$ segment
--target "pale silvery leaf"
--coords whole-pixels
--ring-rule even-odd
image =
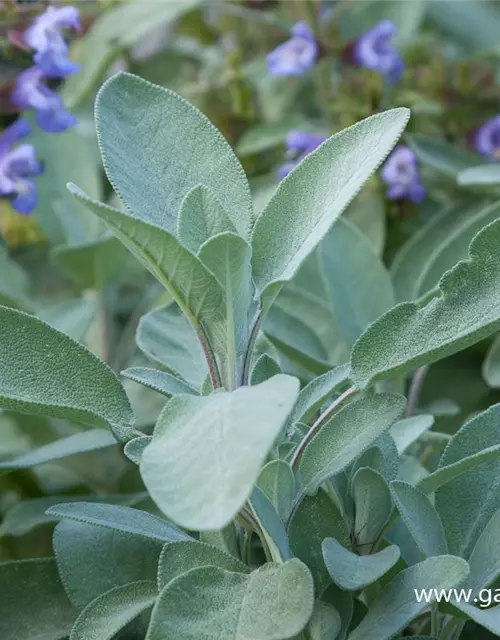
[[[208,349],[208,340],[214,349],[218,346],[223,350],[225,346],[226,326],[224,293],[215,277],[209,272],[200,260],[181,245],[177,238],[161,227],[99,202],[91,200],[83,192],[73,185],[69,185],[70,192],[108,225],[111,231],[158,280],[171,294],[187,318],[204,347]]]
[[[324,560],[331,577],[338,586],[349,591],[357,591],[378,580],[394,566],[400,557],[400,552],[398,546],[392,545],[376,553],[361,556],[348,550],[333,538],[325,538],[322,545]]]
[[[191,541],[178,541],[167,543],[164,547],[160,556],[158,568],[158,587],[160,591],[171,581],[192,569],[204,566],[215,566],[232,572],[249,573],[250,569],[235,557],[212,545],[193,540]]]
[[[391,491],[394,501],[402,519],[420,550],[425,557],[445,555],[448,551],[444,528],[439,515],[427,496],[417,488],[407,483],[397,481],[391,484]]]
[[[62,503],[48,508],[47,513],[62,518],[93,525],[97,527],[107,528],[160,542],[165,542],[177,540],[191,540],[190,536],[182,532],[169,523],[147,512],[120,505],[114,505],[102,503],[79,502],[75,503]]]
[[[188,529],[203,530],[220,529],[229,523],[247,499],[257,478],[262,464],[296,399],[299,385],[298,380],[285,375],[278,375],[263,383],[252,387],[242,387],[232,392],[220,391],[208,397],[181,396],[173,398],[168,402],[157,423],[152,441],[143,454],[140,467],[143,479],[153,499],[169,518]]]
[[[482,372],[483,378],[490,387],[494,389],[500,388],[500,337],[497,336],[488,350],[485,360],[483,361]]]
[[[460,172],[457,177],[457,184],[465,186],[488,186],[493,185],[497,186],[500,185],[500,168],[495,163],[490,165],[482,165],[468,168]]]
[[[283,522],[274,506],[265,494],[258,487],[254,487],[249,502],[253,515],[259,524],[265,539],[271,552],[272,558],[279,563],[290,559],[293,555],[290,549],[288,537]]]
[[[296,636],[306,625],[313,612],[314,600],[313,582],[309,570],[296,558],[282,564],[267,564],[248,575],[226,571],[216,567],[202,567],[185,573],[169,583],[160,594],[154,608],[146,640],[163,640],[167,637],[174,637],[178,640],[190,640],[194,638],[203,638],[207,640],[245,640],[252,637],[261,640],[284,640]]]
[[[371,604],[365,617],[349,636],[349,640],[389,640],[404,629],[408,624],[430,605],[423,599],[420,603],[415,596],[415,590],[428,589],[434,590],[449,589],[459,585],[469,574],[469,566],[462,558],[446,555],[430,558],[403,571],[384,587],[380,594]]]
[[[115,637],[118,632],[139,615],[153,606],[157,596],[157,590],[154,582],[142,581],[119,586],[101,595],[86,606],[75,622],[71,630],[70,640],[110,640]]]
[[[272,460],[265,465],[262,469],[257,480],[257,485],[271,502],[282,519],[286,521],[289,515],[295,493],[295,480],[293,472],[289,464],[283,460]]]
[[[63,418],[99,427],[109,426],[118,440],[126,441],[136,433],[133,427],[134,416],[125,392],[118,379],[110,368],[81,344],[34,317],[5,307],[0,307],[0,407],[23,413]]]
[[[429,364],[466,348],[500,329],[500,306],[497,301],[500,282],[500,256],[498,250],[500,238],[500,220],[491,223],[478,233],[469,247],[469,259],[459,263],[442,277],[439,286],[439,295],[422,307],[413,303],[401,303],[383,315],[369,327],[354,345],[351,356],[351,369],[352,379],[358,387],[363,388],[378,380],[405,373],[425,364]]]
[[[390,430],[390,434],[395,441],[399,454],[401,454],[424,433],[431,428],[434,422],[434,417],[431,415],[425,414],[421,415],[409,417],[399,421],[393,425]]]
[[[264,353],[258,357],[258,358],[253,366],[250,378],[251,385],[258,384],[282,372],[280,366],[270,355]]]
[[[312,492],[329,477],[343,471],[355,458],[366,450],[381,435],[388,430],[403,413],[406,401],[402,396],[391,394],[369,394],[353,402],[342,409],[323,425],[305,448],[299,462],[298,469],[299,477],[305,491]]]
[[[119,73],[104,84],[97,97],[96,108],[97,131],[103,161],[109,180],[129,211],[144,221],[160,227],[175,237],[177,230],[177,219],[182,200],[193,187],[203,184],[210,188],[220,201],[239,234],[248,238],[252,223],[253,209],[248,183],[244,172],[234,153],[220,132],[193,105],[169,90],[127,73]]]
[[[269,203],[257,219],[252,233],[253,273],[258,294],[264,297],[266,307],[275,296],[283,284],[292,279],[304,259],[311,253],[334,222],[357,193],[363,184],[386,157],[401,134],[409,118],[409,110],[401,108],[373,116],[331,137],[305,159],[283,180]]]
[[[177,233],[180,243],[194,254],[198,253],[202,245],[212,237],[226,232],[237,233],[235,228],[220,202],[211,189],[203,185],[197,185],[185,197],[182,203],[177,224]]]
[[[36,314],[38,318],[65,334],[78,341],[83,341],[94,319],[96,311],[96,304],[95,300],[83,298],[81,299],[65,301],[61,303],[43,309]]]
[[[500,510],[497,510],[485,527],[476,542],[468,559],[470,570],[470,575],[467,582],[467,588],[471,588],[474,593],[493,584],[500,574]]]
[[[330,640],[333,638],[337,638],[342,626],[341,618],[338,612],[334,607],[318,599],[315,604],[313,614],[308,626],[308,633],[310,640]]]

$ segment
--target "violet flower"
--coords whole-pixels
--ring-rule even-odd
[[[292,131],[287,136],[285,141],[286,155],[290,160],[278,168],[278,177],[282,179],[309,154],[327,139],[323,136],[303,131]]]
[[[34,109],[36,113],[36,123],[45,131],[55,133],[62,132],[78,123],[77,119],[67,110],[61,97],[47,86],[45,73],[36,65],[18,74],[16,85],[11,97],[14,104],[23,109]]]
[[[398,81],[404,71],[405,66],[400,54],[394,46],[389,43],[394,38],[397,32],[395,23],[390,20],[382,20],[370,30],[363,34],[355,44],[353,52],[355,62],[361,66],[377,71],[387,78],[388,82],[393,85]]]
[[[475,143],[476,150],[483,155],[487,156],[491,160],[496,161],[500,160],[500,115],[498,115],[484,123],[476,132]]]
[[[319,48],[313,33],[309,27],[303,22],[296,23],[291,31],[292,37],[267,55],[267,61],[269,74],[273,76],[298,76],[302,75],[311,69],[314,65],[318,56]]]
[[[8,196],[12,198],[12,205],[16,211],[25,215],[31,213],[37,203],[36,183],[26,178],[38,176],[42,171],[42,166],[37,160],[35,151],[33,146],[28,144],[22,144],[12,149],[13,145],[30,133],[31,129],[28,123],[22,120],[17,120],[0,135],[0,196]]]
[[[44,73],[48,77],[64,77],[80,70],[80,66],[68,60],[68,47],[61,32],[61,28],[70,28],[77,32],[81,30],[79,11],[74,7],[66,6],[56,8],[50,7],[42,14],[35,19],[33,23],[24,33],[24,42],[36,52],[33,59],[35,63]]]
[[[421,181],[420,174],[415,153],[409,147],[401,145],[396,148],[382,167],[381,175],[383,180],[388,186],[386,195],[390,199],[399,199],[406,198],[415,203],[420,203],[426,196],[427,192]]]

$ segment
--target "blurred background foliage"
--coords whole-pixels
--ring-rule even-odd
[[[49,6],[62,9],[70,3],[0,1],[0,133],[16,121],[21,110],[33,128],[25,143],[33,146],[44,171],[34,179],[39,200],[30,215],[19,214],[8,196],[0,199],[0,303],[33,313],[87,345],[117,371],[154,361],[162,368],[155,313],[144,315],[169,301],[145,271],[107,231],[68,195],[65,184],[73,180],[94,198],[117,202],[101,166],[93,122],[93,98],[104,79],[123,68],[179,93],[199,107],[230,141],[249,175],[257,211],[266,204],[284,172],[283,167],[305,152],[290,145],[290,132],[300,132],[320,140],[369,115],[394,106],[410,106],[412,117],[401,144],[410,149],[426,196],[421,198],[388,197],[388,183],[379,172],[355,199],[345,215],[350,222],[344,244],[336,249],[352,265],[351,278],[368,279],[373,254],[382,260],[390,276],[396,301],[426,298],[445,270],[467,255],[468,244],[477,231],[500,214],[496,201],[500,187],[500,172],[493,161],[500,156],[500,135],[495,128],[500,109],[500,2],[476,0],[448,1],[434,0],[190,0],[72,2],[79,11],[82,29],[67,32],[71,60],[81,66],[78,71],[48,82],[79,123],[61,132],[48,132],[35,124],[32,110],[22,109],[13,97],[21,73],[30,67],[33,55],[22,35]],[[61,502],[60,495],[85,496],[149,508],[137,468],[114,446],[46,464],[29,462],[0,477],[0,560],[50,554],[51,523],[44,513],[48,505]],[[307,263],[294,283],[283,292],[266,326],[260,350],[278,354],[283,367],[305,380],[347,359],[347,344],[335,306],[319,288],[315,264]],[[464,419],[500,400],[500,342],[482,344],[439,363],[426,372],[418,407],[435,415],[435,432],[452,434]],[[0,463],[82,429],[75,424],[6,412],[0,412]],[[404,62],[404,72],[392,85],[379,70],[366,68],[356,56],[356,45],[383,21],[391,21],[395,32],[390,44]],[[268,55],[287,42],[296,23],[307,24],[317,49],[311,67],[296,75],[275,74],[271,69]],[[150,432],[166,397],[130,380],[124,380],[141,428]],[[488,153],[478,141],[481,133],[491,142]]]

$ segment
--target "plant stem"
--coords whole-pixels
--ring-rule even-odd
[[[291,462],[292,469],[296,469],[298,463],[304,450],[319,429],[345,404],[345,402],[358,393],[360,391],[354,386],[352,386],[335,400],[331,404],[319,417],[315,423],[311,427],[297,448]]]
[[[431,604],[431,636],[438,638],[439,633],[440,629],[440,625],[439,612],[437,607],[437,603]]]
[[[216,358],[211,345],[202,327],[198,327],[196,333],[202,348],[208,366],[210,378],[212,383],[213,390],[219,389],[222,385],[221,378]]]
[[[259,308],[254,317],[251,328],[247,348],[244,357],[242,369],[241,381],[241,385],[248,385],[250,379],[252,355],[259,332],[264,318],[264,314],[261,308]]]
[[[408,395],[408,401],[405,414],[408,418],[412,415],[417,407],[421,392],[423,383],[429,369],[429,364],[419,368],[415,373],[412,381],[410,387]]]

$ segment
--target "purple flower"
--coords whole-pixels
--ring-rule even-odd
[[[500,160],[500,114],[484,123],[476,132],[475,143],[476,150],[480,153],[486,156],[491,160]]]
[[[6,129],[0,137],[0,196],[12,196],[12,204],[15,210],[22,214],[29,214],[37,204],[37,193],[35,183],[27,178],[39,175],[42,171],[42,165],[38,162],[33,146],[28,144],[22,144],[12,149],[15,143],[29,134],[31,130],[29,124],[22,120],[18,120]]]
[[[49,7],[44,13],[37,17],[33,23],[24,33],[25,43],[35,50],[34,63],[49,77],[64,77],[80,70],[80,66],[68,60],[68,47],[61,32],[61,28],[71,28],[77,32],[81,30],[79,11],[74,7],[66,6],[57,8]]]
[[[298,164],[309,154],[327,139],[323,136],[303,131],[292,131],[287,136],[285,141],[286,155],[290,160],[282,165],[278,169],[278,175],[281,180]]]
[[[11,96],[13,103],[24,109],[35,109],[37,123],[44,131],[55,133],[62,132],[78,123],[77,119],[67,110],[60,96],[46,85],[46,75],[37,65],[20,73],[17,78],[16,86]]]
[[[415,203],[420,203],[425,197],[427,192],[420,179],[420,174],[415,153],[408,147],[400,145],[396,148],[382,167],[381,175],[384,182],[388,185],[387,194],[388,199],[397,199],[406,198]]]
[[[398,51],[390,44],[390,40],[396,35],[396,25],[390,20],[382,20],[376,25],[359,38],[359,40],[355,43],[353,53],[355,62],[362,66],[379,72],[387,78],[390,84],[395,84],[399,79],[404,71],[405,65]]]
[[[275,76],[298,76],[302,75],[311,69],[314,65],[318,56],[319,48],[313,33],[305,23],[300,22],[295,24],[291,31],[292,37],[287,41],[280,45],[267,55],[267,61],[269,74]]]

